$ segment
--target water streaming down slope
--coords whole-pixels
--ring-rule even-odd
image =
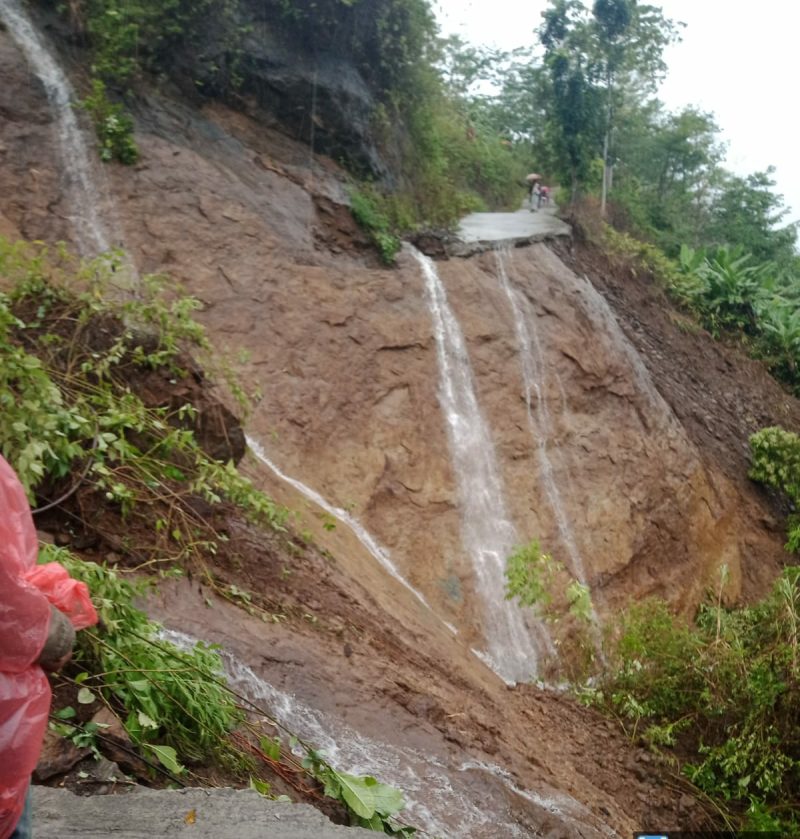
[[[297,480],[285,474],[267,455],[259,442],[248,435],[246,441],[256,458],[269,469],[282,481],[290,485],[330,515],[347,525],[359,541],[390,575],[405,587],[427,610],[434,611],[424,596],[404,578],[391,560],[388,550],[378,543],[374,538],[356,519],[343,509],[333,506],[314,490]],[[442,622],[452,634],[457,634],[456,627],[440,618]]]
[[[495,252],[498,276],[513,313],[516,336],[519,348],[529,428],[536,448],[539,465],[539,475],[555,519],[559,536],[569,558],[569,568],[573,576],[582,583],[586,583],[584,563],[577,545],[574,532],[564,509],[559,488],[555,480],[553,465],[549,452],[549,444],[553,436],[553,425],[546,396],[544,359],[536,325],[536,316],[520,293],[512,287],[506,267],[511,258],[510,251],[506,248]],[[527,308],[528,318],[523,312],[523,305]],[[559,386],[563,395],[563,387],[559,381]]]
[[[71,211],[69,218],[73,225],[75,240],[82,255],[93,256],[110,248],[109,234],[101,217],[101,208],[105,203],[102,189],[98,185],[99,175],[95,171],[86,142],[77,121],[73,106],[76,99],[73,89],[53,54],[26,14],[21,4],[15,0],[0,0],[0,20],[6,27],[45,89],[48,100],[55,116],[59,153],[61,157],[61,174]]]
[[[473,563],[478,588],[485,602],[486,655],[493,669],[507,681],[529,680],[536,672],[539,657],[553,649],[546,631],[538,621],[530,632],[519,608],[505,599],[505,562],[517,543],[517,535],[505,507],[503,488],[495,458],[493,443],[476,398],[472,372],[465,342],[460,327],[449,306],[446,293],[432,260],[413,248],[412,253],[422,268],[428,302],[433,320],[440,375],[439,397],[446,420],[448,436],[461,505],[463,544]]]
[[[506,770],[496,765],[475,760],[461,761],[458,766],[450,766],[437,757],[404,745],[373,739],[357,731],[345,722],[307,705],[292,694],[276,689],[228,651],[220,649],[227,680],[232,688],[325,756],[337,770],[359,775],[368,774],[403,791],[407,804],[401,815],[403,820],[437,837],[470,837],[474,839],[495,839],[499,836],[521,838],[541,834],[530,831],[533,825],[560,826],[556,835],[595,837],[617,835],[608,828],[595,829],[588,826],[595,821],[588,809],[569,796],[556,793],[545,795],[520,788]],[[175,630],[162,630],[160,636],[182,649],[190,649],[197,640]]]

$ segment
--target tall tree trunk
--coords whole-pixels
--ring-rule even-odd
[[[603,149],[603,167],[601,193],[601,204],[600,209],[601,217],[605,219],[606,213],[606,204],[607,200],[609,175],[608,168],[609,134],[609,126],[607,121],[606,130],[604,134]]]
[[[606,78],[607,92],[606,115],[606,122],[603,143],[603,167],[601,193],[601,206],[600,208],[601,218],[605,218],[606,214],[606,206],[609,187],[609,156],[610,136],[612,128],[612,76],[609,71]]]

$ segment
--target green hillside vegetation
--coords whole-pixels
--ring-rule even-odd
[[[485,208],[515,208],[522,199],[522,182],[530,164],[506,135],[472,117],[468,102],[446,83],[440,68],[449,47],[440,39],[430,5],[424,0],[290,0],[254,4],[248,0],[208,0],[198,3],[176,0],[166,3],[149,0],[103,2],[90,0],[61,7],[90,50],[95,87],[86,105],[95,118],[105,158],[134,163],[136,155],[119,134],[133,130],[123,114],[113,112],[110,124],[106,117],[115,105],[105,97],[123,98],[140,84],[186,73],[186,54],[203,67],[202,79],[194,79],[201,95],[224,98],[235,104],[238,91],[247,89],[249,74],[247,39],[259,35],[254,21],[265,22],[286,43],[306,52],[331,53],[348,60],[360,71],[376,100],[372,129],[373,138],[394,171],[397,186],[391,190],[365,182],[363,187],[380,197],[380,210],[394,231],[402,232],[421,226],[448,227],[469,210]],[[352,174],[362,182],[365,176],[356,165]]]
[[[388,261],[393,257],[401,233],[422,225],[448,227],[469,210],[515,208],[522,201],[524,173],[536,169],[555,187],[563,209],[609,257],[641,278],[654,278],[702,329],[759,357],[790,392],[800,396],[800,293],[797,233],[775,188],[773,169],[738,176],[723,167],[724,148],[713,115],[691,107],[670,113],[655,96],[656,83],[666,71],[662,52],[681,32],[658,8],[631,0],[551,0],[528,50],[509,55],[440,38],[426,0],[286,0],[267,4],[287,38],[306,36],[321,48],[333,43],[364,70],[377,100],[373,138],[396,170],[396,189],[354,171],[353,209]],[[189,317],[192,301],[153,303],[154,309],[118,314],[120,324],[136,318],[169,326],[155,347],[137,344],[128,328],[99,360],[72,344],[44,315],[83,323],[100,314],[92,284],[107,271],[79,269],[84,291],[68,296],[47,280],[44,257],[5,250],[3,266],[20,284],[0,305],[1,384],[26,396],[0,414],[0,439],[31,493],[56,491],[67,475],[83,470],[99,496],[132,519],[146,497],[169,524],[155,536],[157,549],[170,563],[201,562],[219,535],[194,531],[194,520],[182,504],[190,493],[227,500],[279,534],[287,524],[286,513],[244,483],[234,469],[209,461],[170,415],[144,412],[115,376],[122,364],[176,364],[178,342],[197,338]],[[723,579],[691,622],[678,620],[658,601],[639,604],[622,616],[606,646],[604,667],[586,696],[620,721],[633,738],[643,737],[717,805],[729,824],[796,835],[800,828],[800,749],[798,671],[800,577],[791,565],[762,602],[737,609],[722,605]],[[206,45],[210,19],[226,48],[208,59],[214,80],[200,85],[202,95],[226,97],[245,81],[248,60],[238,47],[247,20],[245,0],[86,2],[70,6],[74,27],[83,32],[94,57],[94,73],[117,97],[141,81],[177,72],[180,51]],[[765,429],[752,438],[752,478],[784,493],[795,509],[800,502],[800,440],[786,429]],[[511,594],[530,604],[543,598],[538,545],[515,552],[511,565]],[[795,516],[788,521],[787,565],[800,547],[800,524]],[[554,600],[578,605],[586,616],[582,591]],[[599,664],[592,641],[581,661]],[[121,429],[136,428],[138,442]]]

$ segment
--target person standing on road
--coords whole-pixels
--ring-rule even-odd
[[[538,201],[538,191],[542,176],[537,173],[532,173],[526,176],[526,181],[528,185],[528,195],[529,207],[532,212],[536,209],[535,202]]]
[[[541,184],[540,189],[539,202],[539,206],[545,205],[545,206],[549,205],[550,199],[550,187]]]

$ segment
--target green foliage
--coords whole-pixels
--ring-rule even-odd
[[[757,263],[752,255],[739,248],[693,249],[685,245],[681,246],[677,262],[669,259],[658,247],[604,225],[600,238],[612,258],[619,260],[635,274],[641,271],[653,277],[681,304],[689,308],[716,338],[723,334],[738,337],[749,345],[752,354],[764,360],[773,374],[796,391],[800,388],[800,302],[795,281],[779,272],[773,263]]]
[[[149,369],[165,370],[171,378],[184,375],[184,349],[193,346],[199,353],[207,343],[201,328],[191,317],[198,301],[175,295],[163,278],[144,278],[139,299],[121,294],[111,283],[120,274],[113,258],[102,258],[86,263],[73,263],[66,254],[52,256],[44,246],[12,245],[0,239],[0,273],[13,288],[0,301],[0,450],[15,467],[32,500],[37,490],[51,496],[68,475],[93,490],[132,524],[141,520],[152,539],[149,562],[185,562],[215,552],[222,538],[208,518],[197,515],[192,499],[200,496],[213,503],[235,504],[254,521],[281,532],[288,513],[254,488],[232,465],[213,462],[201,449],[192,431],[195,413],[191,405],[147,407],[130,386]],[[159,522],[153,534],[152,517]]]
[[[405,837],[411,836],[416,832],[414,828],[396,824],[392,818],[406,806],[401,791],[381,783],[371,776],[357,776],[335,770],[330,764],[325,761],[321,753],[313,750],[308,750],[302,764],[311,775],[323,784],[325,795],[340,801],[344,804],[351,816],[351,824],[390,835]]]
[[[681,252],[681,268],[695,282],[684,285],[687,301],[701,316],[706,327],[716,336],[722,329],[737,330],[752,334],[755,330],[756,309],[766,277],[770,274],[771,268],[769,264],[756,265],[751,254],[738,247],[734,249],[721,247],[711,251],[695,253],[684,247]]]
[[[635,275],[639,272],[648,274],[663,286],[675,294],[681,301],[685,303],[690,292],[677,264],[666,256],[658,247],[638,239],[628,234],[619,232],[608,226],[602,228],[602,240],[610,255],[627,263]]]
[[[98,696],[122,716],[126,730],[145,757],[154,757],[174,776],[186,772],[183,763],[192,764],[212,760],[250,764],[233,731],[253,724],[247,722],[247,709],[226,684],[217,648],[199,643],[187,652],[158,637],[160,627],[133,603],[147,591],[147,581],[132,582],[112,568],[81,560],[66,550],[43,544],[39,562],[60,562],[73,577],[87,584],[100,619],[98,627],[80,632],[73,664],[81,671],[74,680],[79,685],[78,702],[93,703]],[[305,752],[301,767],[324,786],[324,794],[343,804],[354,824],[391,835],[412,836],[415,829],[396,824],[393,817],[406,805],[401,792],[370,777],[338,772],[307,744],[301,744]],[[59,711],[57,729],[78,745],[98,749],[97,737],[103,732],[95,722],[77,726],[69,722],[76,714],[72,707]],[[271,762],[280,762],[282,755],[281,739],[260,735],[259,747]],[[269,795],[269,784],[258,778],[250,778],[250,786]]]
[[[658,748],[680,746],[676,754],[684,760],[683,771],[691,781],[712,797],[735,805],[743,825],[779,825],[791,834],[799,814],[796,807],[800,756],[800,700],[798,632],[800,624],[800,570],[786,569],[767,598],[752,606],[729,610],[721,605],[721,593],[713,605],[703,605],[693,626],[673,617],[664,602],[652,600],[637,604],[623,614],[617,638],[609,655],[609,668],[594,699],[621,718],[632,734],[641,734]]]
[[[549,663],[560,671],[560,675],[574,681],[586,678],[595,667],[595,655],[599,646],[595,614],[588,586],[572,578],[562,562],[541,551],[538,541],[533,540],[527,544],[516,548],[506,561],[506,599],[516,599],[520,606],[533,608],[539,617],[547,621],[553,629],[553,644],[559,648],[559,661]]]
[[[170,765],[170,746],[183,762],[196,762],[216,756],[227,741],[227,734],[244,719],[229,691],[221,684],[222,669],[218,654],[210,647],[198,643],[191,652],[181,652],[170,643],[156,639],[159,627],[134,605],[134,599],[143,595],[144,583],[131,583],[113,569],[81,560],[63,549],[43,544],[39,561],[61,563],[73,577],[87,584],[100,619],[98,628],[79,632],[75,660],[83,672],[80,682],[83,690],[93,690],[122,712],[123,723],[135,744],[152,750],[163,764],[177,773],[177,764]]]
[[[400,239],[391,232],[389,217],[380,209],[381,197],[373,190],[353,190],[350,194],[351,211],[356,221],[363,229],[369,233],[384,263],[393,264],[401,245]]]
[[[786,494],[796,510],[800,507],[800,437],[796,434],[777,427],[768,427],[749,437],[753,459],[749,477]],[[794,552],[800,551],[800,519],[796,514],[790,517],[787,550]]]
[[[536,607],[544,613],[552,603],[556,576],[564,568],[548,554],[542,553],[538,541],[533,540],[526,545],[517,547],[507,560],[506,567],[506,600],[517,598],[521,606]]]
[[[793,269],[797,268],[797,223],[781,226],[789,210],[783,206],[783,197],[774,193],[774,167],[768,167],[767,171],[757,172],[745,177],[734,176],[726,173],[711,208],[711,221],[706,235],[712,242],[740,247],[752,255],[757,263],[773,262],[784,268]]]
[[[542,551],[537,540],[533,540],[527,544],[519,547],[507,558],[505,574],[506,578],[506,600],[516,599],[521,606],[535,608],[544,619],[557,622],[562,618],[564,609],[578,621],[588,623],[595,620],[589,587],[570,577],[563,563]]]
[[[676,25],[664,18],[658,7],[621,0],[597,0],[590,11],[578,0],[553,0],[542,14],[543,23],[537,33],[545,52],[540,96],[543,100],[546,141],[562,183],[570,185],[573,202],[590,177],[592,162],[601,158],[604,168],[612,158],[611,143],[618,120],[617,114],[623,110],[626,100],[632,97],[642,100],[654,90],[665,71],[662,55],[666,46],[677,38]]]
[[[89,35],[93,53],[93,72],[102,80],[124,87],[144,71],[163,72],[169,69],[182,50],[197,49],[212,26],[224,43],[232,42],[237,31],[233,21],[238,4],[233,0],[86,0],[85,3],[69,5],[70,13],[78,18],[74,22]],[[217,64],[229,57],[232,47],[231,43],[222,56],[209,57],[209,68],[224,76],[224,69]]]
[[[92,83],[92,93],[81,101],[79,107],[91,115],[100,146],[100,157],[105,163],[115,160],[126,165],[131,165],[137,162],[139,153],[133,137],[134,124],[132,118],[124,112],[122,106],[111,102],[108,98],[105,83],[99,79],[94,79]]]

